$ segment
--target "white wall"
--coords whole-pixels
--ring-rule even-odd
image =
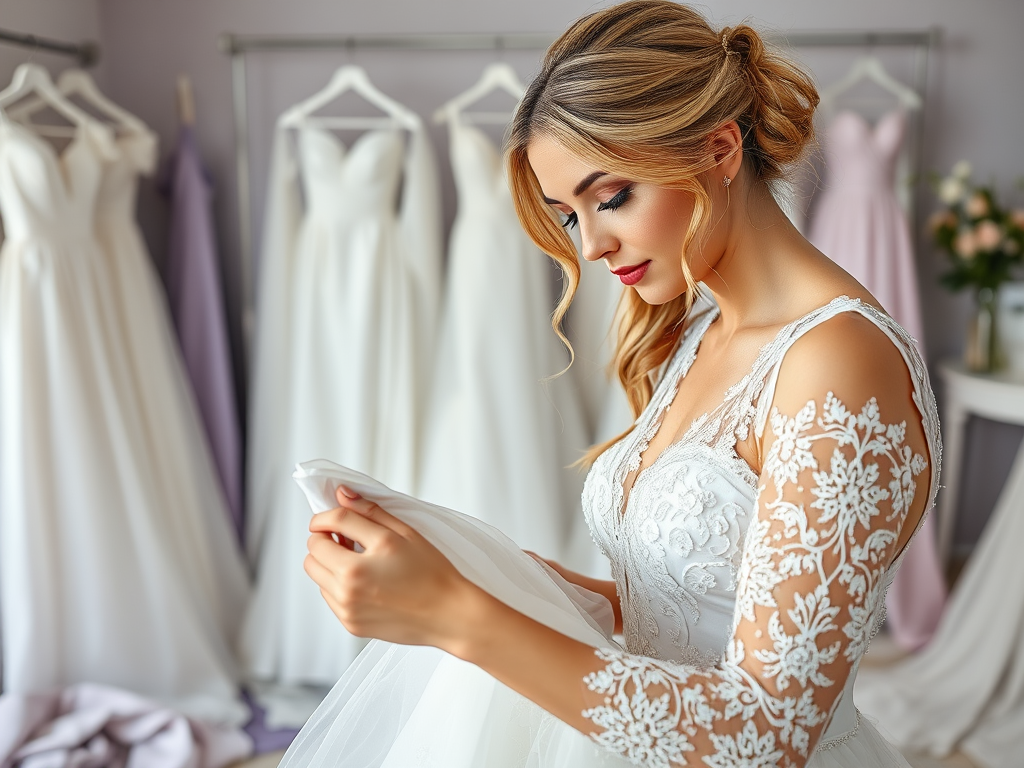
[[[234,151],[229,62],[216,45],[220,33],[330,34],[450,32],[559,32],[575,17],[606,4],[577,0],[263,0],[0,0],[0,26],[72,38],[96,36],[96,14],[103,51],[102,81],[112,96],[152,125],[169,145],[175,133],[174,81],[179,72],[191,75],[196,95],[201,142],[220,193],[217,203],[233,312],[239,302],[234,183]],[[924,170],[944,171],[961,158],[970,159],[982,180],[996,179],[1006,194],[1024,173],[1024,154],[1019,149],[1024,116],[1020,79],[1024,69],[1024,47],[1018,43],[1024,28],[1024,4],[1017,0],[981,0],[969,4],[955,0],[867,0],[844,4],[814,0],[722,0],[700,8],[717,24],[733,24],[747,18],[767,30],[921,29],[935,24],[944,30],[943,42],[932,61],[925,121]],[[349,60],[363,64],[380,87],[423,114],[470,84],[493,53],[336,53],[328,54],[258,54],[251,59],[250,80],[254,207],[260,212],[270,127],[279,110],[321,86],[335,66]],[[1020,430],[977,423],[972,430],[963,505],[964,539],[972,539],[993,502],[1021,435]],[[950,296],[934,281],[942,266],[938,255],[924,249],[919,257],[930,360],[959,354],[968,305],[966,296]],[[163,210],[150,185],[143,188],[139,214],[158,262],[163,251]],[[824,82],[840,74],[859,52],[806,51],[799,53]],[[536,68],[537,54],[505,54],[526,78]],[[909,77],[910,59],[896,52],[884,54],[895,71]],[[922,216],[934,206],[924,184],[917,197]],[[454,206],[450,180],[444,193],[449,219]],[[446,164],[442,135],[437,133],[440,162]],[[0,75],[11,56],[0,50]]]

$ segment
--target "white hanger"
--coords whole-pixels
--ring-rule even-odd
[[[486,67],[477,83],[439,108],[434,115],[434,122],[443,123],[458,115],[467,122],[482,123],[507,123],[512,113],[477,112],[469,113],[462,111],[471,104],[499,88],[513,96],[518,102],[525,92],[525,88],[514,69],[510,65],[498,62],[490,64]]]
[[[326,87],[312,96],[287,110],[281,117],[279,124],[284,127],[296,127],[304,125],[315,125],[329,128],[348,129],[367,129],[398,126],[411,130],[417,130],[422,122],[416,114],[378,90],[370,81],[365,71],[360,66],[346,65],[337,70]],[[318,117],[313,114],[350,89],[386,113],[388,117]]]
[[[861,81],[866,79],[880,86],[896,97],[905,108],[912,109],[919,109],[922,103],[920,95],[911,88],[892,77],[884,67],[879,59],[874,56],[866,56],[857,60],[848,72],[842,79],[823,89],[820,94],[820,102],[826,106],[832,104],[841,94]]]
[[[71,69],[63,71],[57,81],[56,88],[63,97],[78,95],[98,111],[114,121],[116,126],[130,132],[149,132],[148,128],[141,120],[113,102],[100,91],[92,77],[82,69]],[[11,118],[31,125],[32,129],[42,134],[62,135],[56,132],[68,130],[63,127],[39,125],[31,122],[33,114],[51,105],[43,98],[36,98],[18,106],[8,113]]]
[[[46,69],[35,63],[24,63],[17,68],[9,86],[0,93],[0,119],[7,120],[8,116],[4,111],[5,106],[17,102],[30,95],[35,94],[40,98],[42,104],[53,109],[71,122],[74,126],[31,126],[32,130],[41,135],[64,136],[74,135],[80,125],[97,122],[91,116],[65,97],[53,83]]]

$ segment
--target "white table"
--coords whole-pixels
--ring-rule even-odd
[[[1024,425],[1024,374],[1007,372],[983,374],[968,371],[959,361],[943,361],[938,365],[939,373],[945,384],[945,404],[942,421],[944,451],[941,474],[942,489],[937,502],[938,553],[942,563],[946,564],[949,558],[954,530],[963,459],[965,428],[969,416],[974,415],[1001,422]],[[996,506],[997,510],[1005,504],[1024,515],[1024,443],[1022,443]],[[1007,494],[1021,498],[1003,498]]]

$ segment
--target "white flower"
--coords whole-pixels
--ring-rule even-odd
[[[987,199],[982,193],[974,193],[968,200],[965,205],[965,209],[968,215],[974,218],[980,218],[985,216],[990,212],[990,207]]]
[[[984,220],[977,225],[974,231],[974,240],[976,245],[979,250],[988,251],[994,250],[1000,246],[1002,239],[1002,230],[993,220]]]
[[[952,176],[958,179],[965,180],[971,176],[972,168],[969,162],[965,160],[961,160],[954,165],[951,172]]]
[[[753,721],[747,720],[742,730],[734,737],[727,734],[720,735],[713,732],[708,733],[715,747],[715,754],[706,756],[703,761],[712,768],[776,768],[785,754],[782,750],[776,748],[775,735],[770,729],[763,736],[759,735]]]
[[[948,205],[956,205],[962,200],[966,192],[966,187],[960,179],[954,177],[950,177],[945,179],[939,184],[938,195],[941,201]]]

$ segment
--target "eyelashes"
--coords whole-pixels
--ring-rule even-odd
[[[607,201],[598,204],[597,211],[614,210],[619,208],[628,201],[632,193],[633,189],[632,184],[621,189],[616,195]],[[578,217],[575,212],[567,216],[567,217],[562,223],[563,228],[570,230],[578,226]]]
[[[597,211],[612,210],[619,209],[631,196],[633,189],[632,185],[628,185],[621,190],[613,197],[606,202],[599,203],[597,207]]]

